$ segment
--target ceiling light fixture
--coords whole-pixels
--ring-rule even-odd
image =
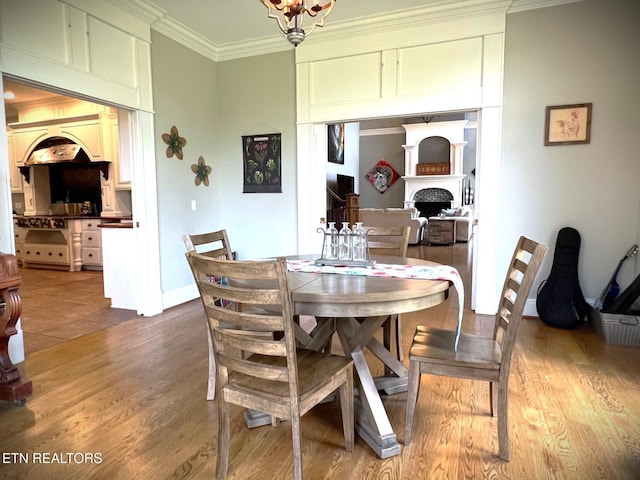
[[[276,19],[280,29],[290,43],[297,47],[304,40],[306,35],[310,34],[316,26],[322,27],[324,18],[331,13],[335,4],[336,0],[319,1],[315,0],[259,0],[268,10],[268,17]],[[311,27],[306,33],[303,27],[306,14],[312,22]]]

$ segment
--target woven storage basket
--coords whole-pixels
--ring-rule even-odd
[[[593,316],[594,327],[597,332],[604,338],[607,343],[611,344],[635,346],[640,346],[640,317],[629,315],[596,312],[597,314]]]

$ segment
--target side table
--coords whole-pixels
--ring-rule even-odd
[[[428,235],[428,240],[429,244],[448,245],[452,245],[455,243],[456,233],[456,223],[454,219],[445,217],[429,217],[427,227]]]

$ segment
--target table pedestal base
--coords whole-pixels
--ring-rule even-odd
[[[397,393],[406,392],[408,388],[408,377],[404,376],[402,377],[398,377],[394,375],[390,375],[386,376],[376,377],[374,379],[376,387],[378,391],[383,391],[387,395],[392,395]]]
[[[360,401],[356,400],[354,405],[356,420],[355,429],[358,434],[380,458],[384,459],[401,454],[401,445],[398,443],[395,432],[382,435],[378,433],[377,429],[372,427],[367,421],[367,415],[365,410]]]
[[[253,428],[262,426],[267,425],[271,425],[272,421],[271,416],[262,412],[254,410],[248,410],[248,409],[244,411],[244,418],[248,428]]]

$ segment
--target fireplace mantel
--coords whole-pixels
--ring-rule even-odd
[[[416,193],[421,190],[431,188],[440,188],[449,191],[453,195],[452,207],[457,207],[462,205],[462,182],[466,175],[426,175],[422,176],[402,176],[405,183],[405,205],[412,206]]]
[[[462,206],[463,175],[463,150],[466,143],[464,139],[464,130],[468,120],[442,122],[410,124],[403,125],[406,132],[406,143],[403,147],[405,151],[405,171],[406,175],[402,177],[405,183],[405,192],[404,205],[412,205],[417,192],[424,189],[439,188],[449,191],[453,197],[452,206]],[[450,175],[416,175],[416,165],[418,164],[420,143],[429,137],[442,137],[448,140],[450,145]]]

